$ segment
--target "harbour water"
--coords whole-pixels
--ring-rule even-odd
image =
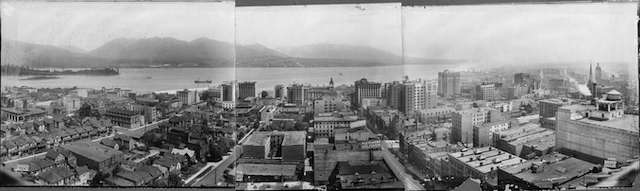
[[[217,85],[225,81],[232,81],[237,76],[237,81],[256,81],[256,87],[257,91],[266,90],[272,90],[275,85],[279,84],[288,85],[294,83],[301,83],[311,85],[327,85],[331,77],[335,84],[340,85],[344,84],[352,85],[354,81],[363,78],[373,81],[386,82],[396,80],[400,80],[406,75],[413,79],[437,79],[437,72],[447,69],[460,69],[460,67],[449,65],[406,65],[401,66],[355,67],[331,67],[309,68],[120,68],[120,75],[112,76],[84,76],[80,75],[60,76],[56,79],[30,80],[23,80],[30,76],[2,76],[1,86],[27,86],[39,88],[75,87],[82,88],[120,88],[129,89],[141,93],[161,91],[171,91],[183,89],[204,88]],[[212,84],[195,84],[194,80],[211,80]]]

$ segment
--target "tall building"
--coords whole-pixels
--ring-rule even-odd
[[[484,82],[476,86],[475,96],[476,100],[483,100],[492,101],[498,99],[500,95],[499,90],[496,83],[488,83]]]
[[[239,83],[238,84],[238,99],[242,100],[249,97],[256,97],[256,90],[255,86],[256,82],[241,82]]]
[[[285,91],[285,89],[283,85],[278,84],[278,85],[275,86],[274,91],[275,96],[273,97],[278,98],[284,98],[286,96]]]
[[[480,108],[474,108],[462,110],[452,113],[452,120],[451,137],[450,141],[454,144],[460,142],[467,144],[473,144],[473,127],[479,125],[486,123],[499,121],[504,119],[499,112],[486,107],[482,107]]]
[[[436,81],[432,80],[417,80],[413,81],[407,81],[403,82],[399,104],[399,110],[405,113],[410,113],[414,111],[419,110],[435,107],[437,105],[436,101],[437,97],[437,86]]]
[[[260,132],[255,132],[248,137],[246,141],[242,145],[242,158],[253,159],[267,159],[294,162],[303,162],[305,158],[306,136],[306,131],[258,131]]]
[[[602,69],[599,64],[598,62],[597,64],[595,73],[595,77],[596,81],[601,82],[603,81],[603,73]]]
[[[234,101],[235,94],[233,82],[226,82],[221,85],[222,93],[222,101]]]
[[[308,88],[301,84],[294,84],[288,87],[287,88],[287,103],[292,103],[294,104],[301,105],[304,103],[305,97],[305,92]]]
[[[184,91],[178,91],[177,94],[178,99],[185,105],[192,105],[200,101],[199,96],[197,91],[191,91],[187,89],[182,90]]]
[[[509,122],[505,121],[499,121],[497,122],[487,123],[476,125],[473,126],[473,143],[474,147],[494,146],[492,144],[492,142],[493,134],[504,130],[508,129],[510,126]]]
[[[556,118],[556,114],[559,108],[563,106],[569,105],[573,103],[573,101],[568,99],[547,99],[543,100],[540,100],[538,103],[540,122],[543,128],[544,127],[550,129],[555,129]]]
[[[447,70],[442,71],[444,72],[439,72],[438,74],[437,95],[441,96],[442,97],[450,97],[454,96],[459,95],[461,91],[460,72],[451,72]]]
[[[395,109],[398,109],[400,105],[402,94],[403,85],[399,82],[398,81],[394,81],[394,82],[385,84],[385,98],[388,106]]]
[[[581,105],[577,104],[565,106],[560,108],[557,113],[556,149],[572,155],[583,160],[600,163],[609,158],[613,158],[619,161],[624,161],[636,158],[640,155],[640,140],[638,115],[625,114],[622,96],[619,92],[612,90],[603,97],[597,100],[594,105]]]
[[[360,79],[362,80],[355,81],[355,87],[354,100],[353,100],[355,105],[357,106],[361,106],[363,98],[380,98],[382,97],[381,84],[376,82],[370,82],[365,78]]]

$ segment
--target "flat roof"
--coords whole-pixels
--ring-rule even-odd
[[[284,139],[283,140],[282,145],[304,145],[304,144],[306,140],[306,131],[257,131],[259,132],[254,132],[247,140],[243,145],[252,145],[263,146],[268,137],[272,135],[284,135]]]
[[[597,165],[558,153],[545,155],[538,159],[531,160],[515,165],[507,167],[503,167],[500,169],[520,179],[533,184],[541,188],[551,188],[554,183],[561,183],[588,173],[594,167],[599,166]],[[532,165],[536,164],[538,168],[537,172],[533,172]]]
[[[492,147],[482,147],[480,148],[472,149],[462,152],[450,153],[449,156],[450,158],[454,158],[464,163],[468,166],[473,168],[482,173],[488,173],[493,169],[497,169],[498,167],[507,166],[520,163],[527,161],[519,157]]]
[[[98,162],[106,160],[118,154],[122,154],[122,152],[100,144],[92,142],[74,142],[67,144],[61,146],[61,147],[70,151],[77,155],[80,155],[84,157]]]
[[[270,176],[295,176],[296,165],[282,164],[256,164],[246,163],[242,163],[237,165],[237,174],[247,175]]]
[[[615,119],[602,121],[589,119],[588,118],[584,118],[576,120],[577,121],[604,126],[612,128],[624,130],[633,132],[638,133],[639,131],[639,117],[638,115],[634,115],[624,114],[621,118],[617,118]]]

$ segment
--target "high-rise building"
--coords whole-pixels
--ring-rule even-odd
[[[221,85],[222,91],[222,101],[234,101],[235,94],[233,82],[226,82]]]
[[[428,108],[432,108],[437,105],[436,101],[437,97],[436,93],[437,91],[437,86],[436,81],[432,80],[416,80],[414,81],[404,81],[402,85],[401,94],[399,103],[399,110],[405,113],[410,113],[414,111]]]
[[[444,72],[439,72],[438,74],[437,95],[441,96],[442,97],[450,97],[459,95],[461,93],[461,89],[460,72],[451,72],[447,70],[442,71]]]
[[[384,96],[386,100],[388,106],[392,108],[397,109],[399,108],[402,94],[402,89],[403,87],[401,83],[397,81],[393,81],[395,82],[387,83],[385,85],[385,94]]]
[[[636,158],[640,155],[640,140],[638,115],[625,114],[622,96],[619,92],[612,90],[603,97],[597,100],[594,105],[585,105],[575,104],[562,107],[558,110],[557,115],[558,121],[556,127],[556,149],[560,151],[574,156],[580,159],[598,163],[602,163],[604,160],[612,158],[619,161],[624,161]]]
[[[242,100],[249,97],[256,97],[256,90],[255,86],[256,82],[241,82],[239,83],[238,84],[238,99]]]
[[[603,80],[603,73],[602,69],[599,64],[600,63],[597,63],[595,74],[596,81],[602,82]]]
[[[355,81],[355,90],[354,94],[353,101],[356,106],[360,106],[362,103],[362,99],[365,98],[380,98],[382,97],[381,84],[376,82],[370,82],[365,78],[360,79],[362,80]]]
[[[274,90],[275,98],[284,98],[286,96],[285,91],[285,89],[283,85],[278,84],[278,85],[275,86]]]
[[[483,100],[492,101],[498,99],[500,95],[499,90],[496,83],[488,83],[484,82],[476,86],[475,95],[476,100]]]
[[[177,94],[178,99],[185,105],[192,105],[198,102],[199,102],[199,96],[197,91],[191,91],[187,89],[182,90],[184,91],[178,91]]]
[[[305,92],[308,88],[305,86],[301,84],[294,84],[288,87],[287,88],[287,103],[291,103],[299,105],[301,105],[304,103],[305,97]]]
[[[500,114],[500,113],[490,108],[484,107],[479,108],[474,108],[462,110],[452,113],[452,120],[451,137],[450,141],[453,143],[461,142],[467,144],[473,144],[473,126],[480,125],[486,123],[492,122],[496,122],[504,119]]]

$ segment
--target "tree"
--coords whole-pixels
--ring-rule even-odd
[[[87,103],[83,103],[81,107],[78,110],[78,116],[79,114],[80,118],[83,118],[91,116],[92,112],[90,111],[92,110],[91,106]]]
[[[101,172],[99,172],[89,181],[89,185],[93,187],[98,186],[102,186],[102,183],[101,183],[106,177],[107,179],[107,175],[106,175]]]
[[[207,155],[207,161],[217,162],[222,160],[222,154],[220,146],[217,144],[213,143],[209,145],[209,151]]]
[[[178,187],[182,185],[183,183],[182,179],[177,175],[179,174],[174,173],[170,173],[168,177],[167,183],[169,187]]]

